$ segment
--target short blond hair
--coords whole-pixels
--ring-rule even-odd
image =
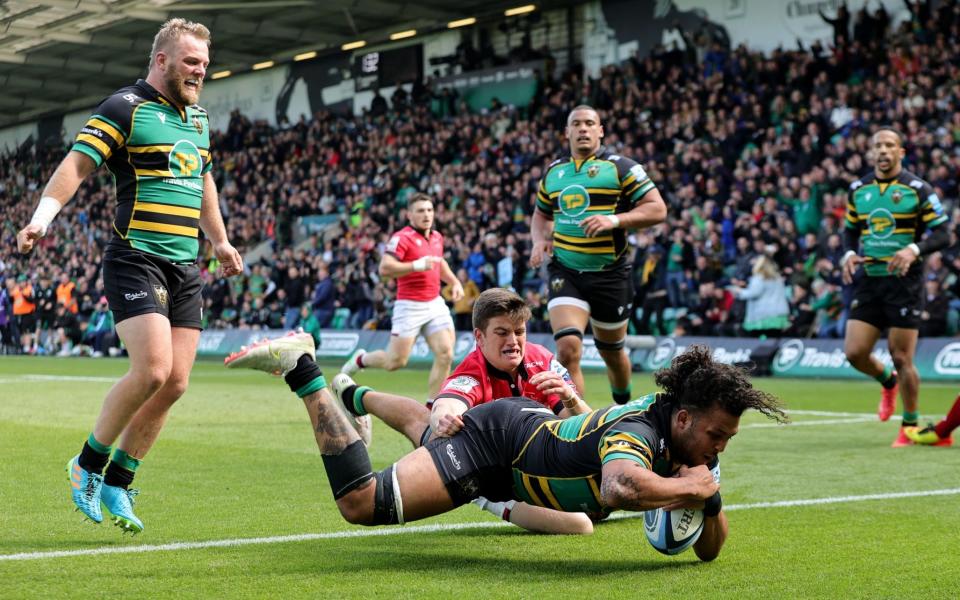
[[[150,55],[149,65],[152,66],[158,53],[167,49],[174,42],[184,35],[188,34],[206,42],[207,47],[210,48],[211,44],[211,34],[208,28],[202,24],[194,22],[181,18],[172,18],[165,22],[155,36]]]

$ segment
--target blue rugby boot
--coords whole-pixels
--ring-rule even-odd
[[[129,490],[121,487],[103,484],[101,498],[104,505],[111,515],[114,524],[122,529],[124,533],[128,532],[135,534],[143,531],[144,527],[142,522],[133,512],[134,497],[138,494],[138,490]]]
[[[101,492],[103,485],[103,478],[100,474],[88,472],[78,464],[79,454],[68,461],[66,468],[71,484],[72,498],[77,510],[81,512],[89,519],[95,523],[102,523],[101,498]]]

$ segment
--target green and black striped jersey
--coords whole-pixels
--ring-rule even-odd
[[[872,173],[854,182],[850,187],[845,222],[846,229],[859,230],[866,275],[873,277],[880,277],[894,275],[887,270],[887,264],[896,252],[912,243],[920,241],[925,231],[939,226],[947,222],[948,218],[938,196],[930,184],[903,169],[898,176],[890,180],[880,181]],[[911,272],[922,272],[923,261],[916,261],[911,268]]]
[[[587,237],[581,226],[582,221],[592,215],[609,215],[630,211],[655,186],[641,165],[630,159],[611,153],[602,145],[595,154],[582,161],[571,157],[557,160],[550,165],[540,182],[536,203],[537,210],[554,222],[553,247],[555,260],[565,267],[579,271],[601,271],[619,266],[626,261],[628,247],[626,230],[619,228],[604,232],[594,237]]]
[[[99,166],[105,162],[114,179],[117,196],[117,209],[113,225],[116,236],[135,249],[165,258],[176,263],[193,262],[197,259],[199,227],[203,190],[203,177],[211,168],[209,124],[206,111],[196,105],[180,109],[144,80],[138,80],[136,84],[120,89],[101,103],[78,134],[72,149],[88,156]]]
[[[670,458],[670,439],[672,407],[661,394],[651,394],[621,405],[614,405],[588,413],[560,420],[546,415],[541,420],[531,421],[520,439],[515,440],[517,453],[512,465],[514,497],[518,499],[539,506],[571,512],[603,513],[607,510],[602,501],[600,489],[603,463],[618,459],[631,460],[662,476],[671,476],[679,466],[675,467]]]

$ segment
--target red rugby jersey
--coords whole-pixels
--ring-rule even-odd
[[[391,237],[385,251],[402,262],[411,262],[426,256],[443,257],[443,235],[437,231],[431,230],[428,238],[410,226],[406,226]],[[420,272],[413,272],[397,278],[397,299],[425,302],[433,300],[440,295],[440,264],[435,264],[432,269]]]
[[[551,352],[544,347],[537,344],[528,342],[525,346],[525,356],[515,380],[507,373],[492,366],[483,355],[479,347],[472,351],[446,380],[436,398],[449,397],[458,399],[467,404],[468,408],[501,398],[521,396],[534,400],[548,407],[557,415],[564,408],[561,399],[556,395],[544,396],[535,386],[529,383],[530,378],[537,373],[549,370],[559,373],[570,387],[576,391],[576,387],[566,368],[559,363]]]

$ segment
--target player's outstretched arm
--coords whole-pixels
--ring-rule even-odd
[[[563,535],[588,535],[593,533],[593,523],[585,513],[579,512],[563,512],[533,505],[518,501],[513,507],[509,516],[509,522],[532,532]]]
[[[705,501],[718,491],[719,487],[709,469],[705,466],[688,467],[682,466],[675,477],[661,477],[632,459],[615,459],[604,463],[602,470],[601,495],[606,507],[617,510],[644,511],[670,505],[675,508],[679,506],[702,509]]]
[[[723,545],[728,535],[728,523],[725,515],[722,511],[714,517],[707,517],[704,519],[703,530],[698,540],[693,547],[696,554],[701,561],[709,561],[714,560],[718,556]]]
[[[91,158],[80,152],[70,151],[59,165],[44,189],[42,194],[41,199],[30,223],[17,234],[18,251],[23,254],[29,253],[33,248],[37,240],[44,236],[49,225],[62,208],[69,202],[84,179],[96,169],[96,165]]]

